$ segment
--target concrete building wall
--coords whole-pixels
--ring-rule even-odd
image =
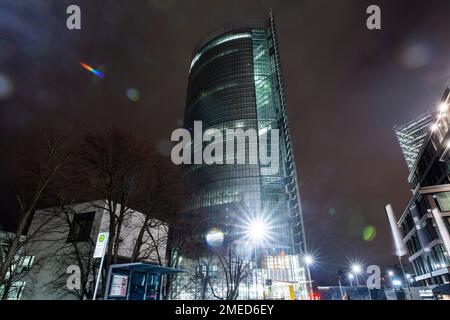
[[[73,205],[62,210],[61,208],[52,208],[36,211],[30,226],[28,234],[31,240],[26,249],[26,253],[34,256],[34,264],[27,278],[27,284],[22,299],[35,299],[39,300],[56,299],[79,299],[79,290],[69,290],[67,284],[70,274],[67,269],[71,266],[80,266],[86,269],[92,270],[93,260],[92,256],[99,232],[109,232],[109,213],[105,209],[105,204],[103,200],[90,202]],[[130,211],[126,216],[120,234],[119,256],[123,261],[131,258],[135,242],[144,220],[144,215],[137,211]],[[142,248],[143,256],[142,261],[158,263],[158,255],[152,246],[156,243],[161,260],[164,265],[168,226],[155,219],[156,227],[150,229],[151,236],[146,233],[143,238],[144,244]],[[93,213],[94,217],[88,241],[76,242],[67,241],[75,215]],[[90,272],[88,281],[93,286],[94,275]]]

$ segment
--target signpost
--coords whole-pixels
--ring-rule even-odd
[[[103,266],[105,251],[107,247],[108,240],[109,234],[108,232],[102,232],[104,233],[99,233],[97,240],[95,249],[93,257],[94,259],[99,258],[101,258],[101,260],[97,277],[96,282],[96,283],[93,295],[93,300],[96,300],[96,298],[99,282],[100,279]]]

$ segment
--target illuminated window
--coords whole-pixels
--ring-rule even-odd
[[[190,72],[197,61],[198,61],[202,54],[214,47],[229,41],[246,38],[250,38],[252,36],[248,33],[244,33],[242,34],[238,34],[226,35],[222,37],[220,37],[213,41],[203,48],[196,54],[191,63],[191,65],[189,71]]]
[[[436,194],[436,199],[438,203],[440,210],[444,212],[449,211],[450,211],[450,192],[442,192]]]

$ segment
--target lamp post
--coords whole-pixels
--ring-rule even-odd
[[[361,266],[357,264],[354,264],[352,267],[353,273],[355,274],[356,282],[356,283],[359,288],[359,284],[358,275],[361,271]]]
[[[353,287],[353,283],[352,280],[354,276],[352,273],[349,273],[348,276],[350,282],[350,286]]]
[[[252,241],[254,245],[255,265],[254,270],[255,268],[255,296],[257,300],[259,298],[258,289],[258,283],[257,260],[257,248],[258,242],[262,242],[267,235],[267,225],[263,220],[258,219],[251,220],[247,226],[247,235]]]
[[[255,271],[255,298],[258,299],[259,299],[258,284],[258,277],[257,260],[257,248],[256,243],[255,241],[254,247],[255,265],[254,269]]]
[[[313,257],[311,255],[307,254],[304,257],[304,262],[307,268],[308,275],[309,279],[309,284],[311,293],[312,295],[314,291],[313,289],[311,275],[310,268],[314,263],[315,262]]]
[[[389,279],[390,277],[391,285],[393,286],[392,282],[393,280],[394,272],[390,270],[389,272],[388,270]]]

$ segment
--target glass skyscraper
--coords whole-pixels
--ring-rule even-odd
[[[194,121],[202,121],[203,130],[254,129],[257,133],[256,141],[249,139],[244,147],[246,152],[252,149],[250,143],[256,143],[260,151],[262,139],[268,138],[266,133],[274,129],[279,129],[279,152],[278,156],[279,169],[275,172],[267,173],[259,160],[254,164],[196,164],[188,165],[185,172],[185,178],[197,184],[199,193],[195,195],[189,209],[195,218],[195,212],[201,212],[207,215],[206,227],[200,238],[206,240],[207,232],[213,228],[223,232],[225,242],[233,242],[243,236],[242,226],[251,218],[260,217],[270,226],[268,236],[258,250],[258,265],[262,279],[270,279],[271,283],[290,283],[295,286],[296,298],[306,297],[309,280],[309,271],[303,262],[306,249],[305,237],[295,164],[288,122],[277,35],[272,12],[266,24],[238,26],[225,28],[203,40],[194,51],[190,66],[184,125],[189,131],[194,131]],[[267,139],[269,152],[274,141]],[[224,160],[236,156],[225,153]]]
[[[417,157],[424,141],[427,136],[430,129],[431,124],[434,119],[435,114],[428,112],[417,117],[413,120],[401,126],[395,126],[394,131],[396,135],[400,145],[401,149],[409,170],[412,170]]]

